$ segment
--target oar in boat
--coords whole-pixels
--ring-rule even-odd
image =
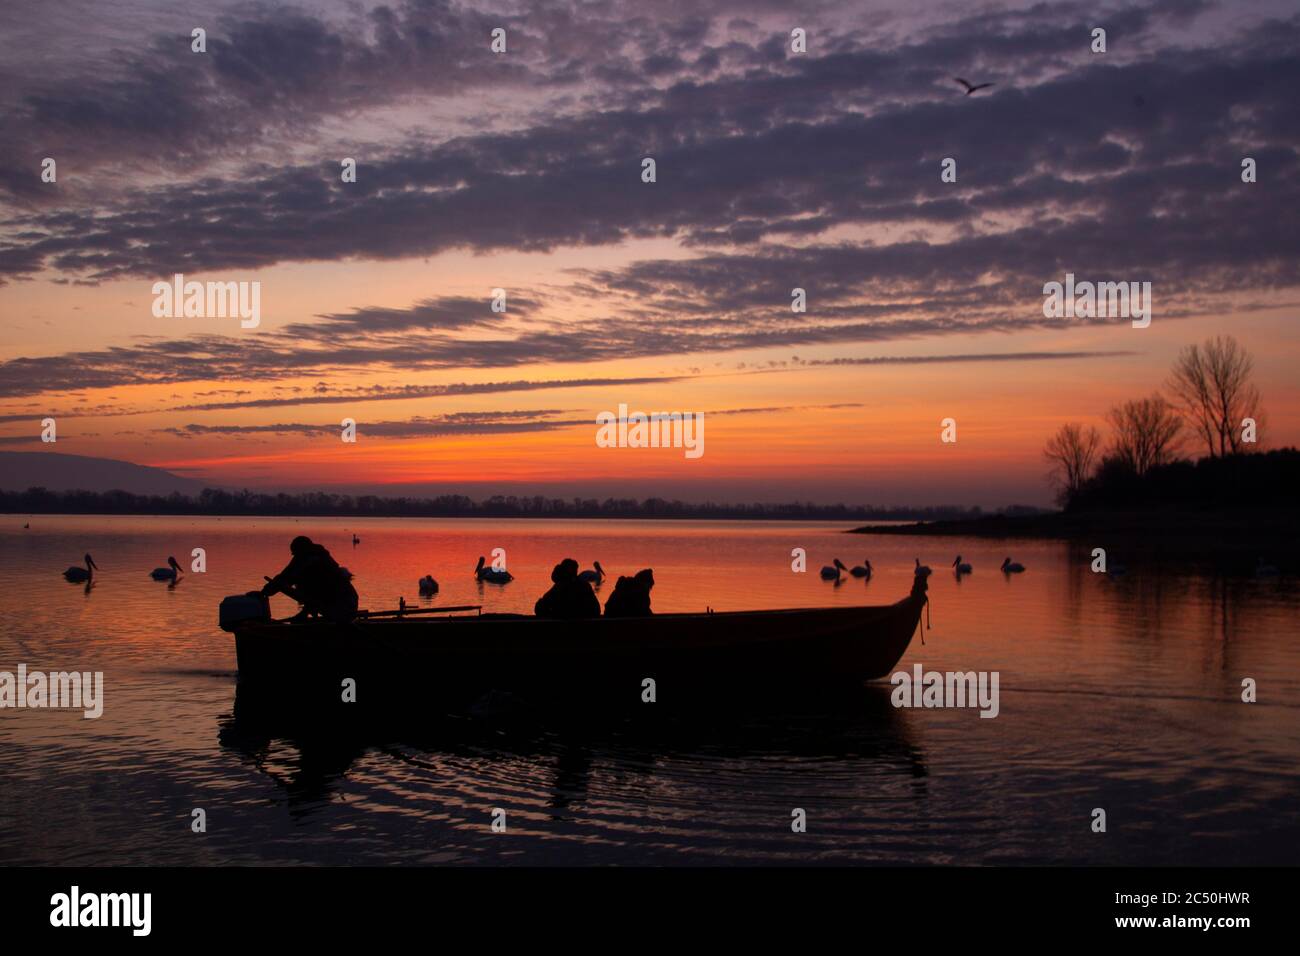
[[[412,615],[441,613],[465,611],[477,611],[481,614],[482,605],[462,605],[458,606],[446,606],[427,608],[412,608],[404,606],[398,609],[375,611],[362,610],[358,612],[357,619],[361,620],[372,619],[378,617],[403,617]]]

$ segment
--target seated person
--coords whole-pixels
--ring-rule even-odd
[[[269,579],[261,593],[266,596],[283,593],[302,605],[302,610],[293,620],[301,621],[313,616],[319,616],[336,623],[347,623],[355,619],[359,601],[357,593],[351,582],[351,575],[334,560],[327,549],[305,536],[298,536],[289,544],[292,557],[288,565],[274,579]]]
[[[650,605],[650,590],[654,587],[653,569],[642,569],[634,577],[620,576],[605,606],[605,617],[647,617],[653,614]]]
[[[568,557],[555,566],[551,574],[552,586],[535,604],[535,614],[539,617],[570,620],[596,617],[600,617],[600,605],[590,584],[578,577],[578,561]]]

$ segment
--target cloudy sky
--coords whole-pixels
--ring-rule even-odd
[[[1300,14],[1294,2],[1130,4],[636,2],[217,4],[53,2],[0,8],[0,448],[117,457],[229,486],[431,492],[665,495],[690,499],[996,504],[1049,501],[1040,447],[1063,420],[1101,422],[1110,404],[1160,388],[1180,347],[1227,331],[1254,353],[1273,446],[1300,441],[1295,323],[1300,295]],[[1042,286],[1069,273],[1096,281],[1151,281],[1155,308],[1148,329],[1121,318],[1044,318]],[[705,451],[597,448],[595,416],[622,403],[639,410],[705,412]],[[235,317],[154,317],[152,284],[178,273],[197,281],[261,282],[261,325],[246,330]],[[56,447],[38,442],[43,417],[59,421]],[[340,442],[342,418],[357,420],[358,442]],[[940,421],[957,420],[957,443],[940,442]],[[955,76],[994,86],[966,97]],[[490,310],[492,288],[507,290],[507,312]],[[791,312],[793,288],[807,289],[807,312]],[[206,53],[191,51],[193,28],[207,30]],[[342,182],[342,159],[356,159],[356,183]],[[806,30],[807,53],[791,51],[793,29]],[[1245,157],[1256,160],[1257,182],[1241,182]],[[941,181],[943,159],[956,159],[956,182]],[[493,29],[506,30],[506,53],[491,50]],[[656,182],[641,181],[644,158],[656,160]],[[1091,51],[1096,27],[1106,29],[1106,53]],[[56,182],[42,181],[43,159],[56,160]]]

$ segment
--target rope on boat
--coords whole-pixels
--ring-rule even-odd
[[[914,579],[913,591],[913,595],[921,594],[923,599],[925,610],[925,626],[921,628],[920,621],[920,617],[918,614],[918,628],[920,631],[923,647],[925,644],[925,630],[932,629],[930,618],[930,599],[928,593],[928,589],[925,577],[919,576]]]

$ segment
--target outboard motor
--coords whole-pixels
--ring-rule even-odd
[[[257,590],[241,595],[228,596],[221,601],[219,612],[219,623],[222,630],[232,632],[244,625],[259,623],[270,623],[271,619],[269,598]]]

